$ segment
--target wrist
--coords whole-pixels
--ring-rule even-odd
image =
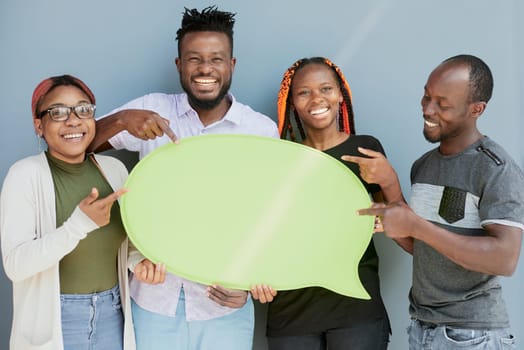
[[[387,202],[391,203],[392,202],[399,202],[404,201],[401,188],[399,182],[397,181],[392,181],[388,183],[381,186],[382,191]]]
[[[115,120],[115,124],[119,132],[120,131],[127,130],[127,112],[126,110],[122,110],[114,114]]]

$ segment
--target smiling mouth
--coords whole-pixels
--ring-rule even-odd
[[[424,120],[425,125],[429,127],[434,127],[438,126],[438,123],[434,123],[427,120]]]
[[[195,77],[194,82],[200,85],[209,85],[214,84],[218,81],[216,79],[208,78],[196,78]]]
[[[310,114],[313,115],[317,115],[322,114],[328,111],[329,109],[326,107],[322,108],[321,108],[310,111]]]
[[[84,136],[84,133],[73,133],[69,134],[66,134],[62,136],[63,138],[68,140],[72,139],[76,139],[80,138]]]

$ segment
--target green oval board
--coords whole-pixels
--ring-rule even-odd
[[[370,299],[358,276],[358,264],[372,237],[373,217],[356,215],[356,210],[370,206],[371,201],[362,183],[344,164],[322,152],[293,142],[263,137],[240,135],[206,135],[182,139],[179,144],[168,144],[157,149],[141,160],[131,172],[126,184],[129,191],[121,199],[122,220],[131,241],[151,261],[165,263],[169,272],[203,284],[220,284],[226,287],[246,290],[255,284],[269,284],[279,291],[312,286],[320,286],[351,297]]]

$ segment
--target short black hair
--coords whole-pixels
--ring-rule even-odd
[[[469,85],[470,91],[469,96],[470,102],[488,102],[492,96],[493,88],[493,77],[490,69],[484,61],[473,55],[462,54],[448,58],[442,63],[450,63],[454,65],[464,65],[468,67],[469,71]]]
[[[178,42],[178,54],[180,57],[180,44],[185,35],[190,32],[209,31],[218,32],[226,34],[229,40],[231,49],[231,56],[233,56],[233,28],[235,21],[234,16],[237,14],[229,12],[219,11],[216,6],[210,6],[203,9],[200,12],[196,9],[191,9],[185,8],[180,28],[178,29],[176,39]]]

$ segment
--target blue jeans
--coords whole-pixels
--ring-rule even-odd
[[[132,312],[137,346],[137,350],[220,350],[224,349],[231,350],[252,350],[254,323],[254,307],[250,297],[243,307],[228,315],[213,319],[201,321],[187,321],[185,313],[185,302],[184,293],[181,292],[175,317],[171,317],[148,311],[140,307],[132,300]]]
[[[452,350],[456,349],[465,350],[465,349],[476,350],[484,349],[495,350],[516,349],[515,340],[509,329],[494,329],[490,330],[476,329],[466,329],[447,326],[438,326],[426,324],[417,320],[412,320],[408,328],[409,342],[409,350],[429,349],[434,350]]]
[[[355,350],[383,350],[387,349],[389,338],[389,332],[390,330],[388,318],[383,318],[371,322],[359,324],[353,327],[347,328],[341,328],[328,330],[320,334],[316,334],[297,336],[288,336],[268,337],[268,350],[323,350],[327,349],[332,350],[344,350],[348,349]]]
[[[123,317],[121,306],[119,289],[118,285],[110,290],[97,293],[89,294],[61,294],[61,304],[62,330],[64,342],[64,350],[121,350],[123,347]]]

